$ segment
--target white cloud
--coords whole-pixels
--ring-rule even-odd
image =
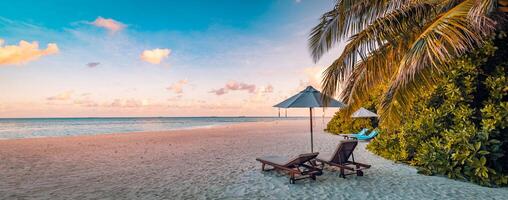
[[[163,49],[155,48],[157,49],[149,50],[144,50],[140,56],[141,59],[152,64],[159,64],[161,63],[163,59],[164,59],[170,56],[171,50],[169,49]]]
[[[0,65],[13,64],[21,64],[38,59],[42,56],[44,56],[58,53],[60,48],[54,43],[49,43],[46,49],[39,49],[39,44],[35,41],[31,43],[27,42],[28,41],[21,40],[18,45],[9,45],[3,46],[4,40],[0,39]]]
[[[129,99],[115,99],[113,102],[106,106],[112,107],[129,108],[136,108],[149,105],[149,101],[144,99],[145,100]]]
[[[107,19],[102,17],[98,17],[95,21],[91,22],[92,25],[106,29],[112,33],[116,33],[116,32],[120,31],[126,27],[124,24],[113,19]]]

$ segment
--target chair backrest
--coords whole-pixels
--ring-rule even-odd
[[[319,153],[317,152],[313,152],[315,153],[311,153],[301,154],[299,155],[295,158],[291,160],[283,166],[290,167],[294,167],[309,161],[316,158],[317,157]]]
[[[330,162],[339,164],[343,164],[349,160],[349,158],[353,152],[356,147],[358,143],[358,141],[354,140],[344,140],[346,141],[341,141],[338,145],[330,161]]]
[[[377,130],[373,130],[373,132],[372,130],[368,136],[370,138],[371,138],[375,137],[378,133],[378,131]]]

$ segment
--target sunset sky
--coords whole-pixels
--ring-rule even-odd
[[[319,89],[320,73],[340,51],[340,47],[326,55],[319,63],[312,63],[307,46],[307,37],[310,30],[317,22],[321,14],[333,7],[334,0],[303,0],[209,1],[137,1],[109,2],[96,0],[80,1],[40,1],[19,0],[0,2],[0,89],[0,117],[64,117],[131,116],[272,116],[278,113],[272,106],[311,84]],[[294,115],[300,111],[289,111]]]

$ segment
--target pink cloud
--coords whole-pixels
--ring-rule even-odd
[[[170,56],[171,50],[166,48],[167,49],[163,49],[155,48],[157,49],[149,50],[144,50],[140,56],[140,58],[144,61],[148,62],[152,64],[159,64],[163,61],[162,60]]]
[[[107,19],[102,17],[98,17],[96,20],[91,23],[93,25],[99,27],[104,28],[108,30],[112,33],[115,33],[125,28],[125,25],[122,23],[112,19]]]
[[[253,84],[248,84],[234,81],[230,81],[226,84],[225,88],[229,90],[246,90],[250,93],[254,93],[256,89],[256,86]]]
[[[175,92],[173,93],[179,94],[183,93],[183,88],[187,83],[188,85],[188,80],[186,79],[182,79],[184,80],[179,80],[179,81],[172,84],[166,89]]]
[[[214,93],[219,96],[222,95],[226,94],[227,92],[225,88],[222,88],[218,89],[210,91],[210,93]]]
[[[71,99],[72,95],[75,92],[71,91],[67,91],[62,93],[61,93],[54,96],[48,97],[47,100],[52,101],[66,101]]]
[[[93,68],[98,66],[99,64],[100,66],[100,62],[89,62],[91,63],[87,63],[86,66],[90,68]]]
[[[272,93],[274,89],[272,85],[270,84],[266,86],[265,87],[263,91],[265,93]]]
[[[28,41],[21,40],[18,45],[9,45],[3,46],[4,40],[0,39],[0,65],[11,64],[22,64],[30,61],[35,60],[43,56],[59,53],[59,47],[54,43],[49,43],[46,49],[39,49],[39,44],[35,41],[31,43],[27,42]]]
[[[250,93],[255,93],[256,89],[256,85],[252,84],[248,84],[241,82],[233,81],[229,81],[223,88],[217,89],[211,91],[209,92],[214,93],[217,95],[222,95],[227,93],[230,91],[239,91],[244,90]]]

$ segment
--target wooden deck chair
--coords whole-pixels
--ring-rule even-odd
[[[289,173],[290,178],[290,184],[294,184],[298,180],[306,178],[310,178],[316,181],[316,176],[322,175],[322,169],[318,168],[312,160],[317,157],[318,153],[313,153],[301,154],[296,157],[292,159],[287,157],[279,156],[267,156],[256,158],[256,160],[262,163],[262,171],[274,170],[278,170]],[[271,169],[265,169],[265,164],[274,167]]]
[[[325,158],[317,157],[316,160],[317,162],[321,163],[322,168],[324,168],[325,164],[336,167],[340,168],[340,177],[344,178],[348,175],[355,174],[358,176],[363,176],[363,170],[372,167],[369,165],[355,162],[353,153],[359,141],[353,140],[347,140],[345,141],[341,141],[338,145],[336,149],[331,158]],[[345,170],[352,171],[352,173],[345,173]],[[351,161],[349,160],[351,157]]]

